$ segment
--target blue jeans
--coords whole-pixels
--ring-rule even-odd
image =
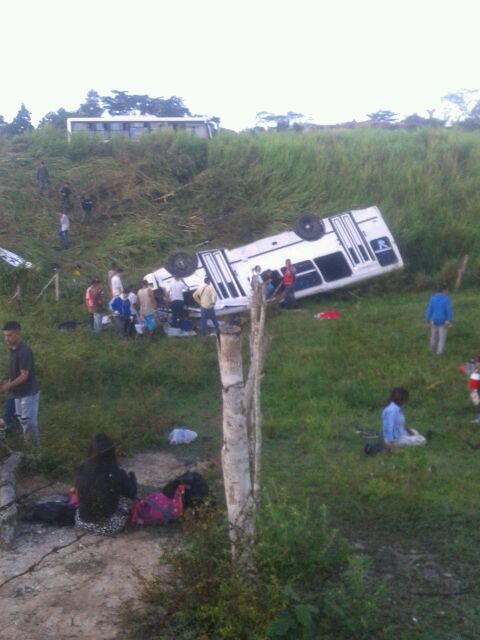
[[[4,416],[3,418],[7,427],[11,426],[13,422],[15,415],[15,401],[13,397],[7,397],[4,408]]]
[[[171,302],[172,322],[172,327],[177,328],[183,328],[184,310],[184,302],[180,300],[175,300]]]
[[[94,313],[93,316],[93,329],[96,334],[100,334],[102,330],[102,325],[103,313]]]
[[[31,437],[35,445],[39,446],[40,442],[40,437],[38,425],[38,413],[39,399],[40,391],[35,394],[19,398],[15,398],[15,409],[17,417],[22,427],[24,438],[27,442]]]
[[[199,335],[204,337],[206,332],[207,320],[211,319],[217,332],[219,329],[218,320],[217,320],[214,307],[209,309],[201,308],[201,315]]]
[[[60,231],[59,234],[60,238],[62,243],[65,248],[69,247],[70,243],[69,240],[69,234],[68,230],[64,230],[66,231]]]

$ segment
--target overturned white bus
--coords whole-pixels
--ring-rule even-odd
[[[146,275],[146,279],[156,287],[168,288],[174,276],[180,276],[190,291],[185,294],[186,303],[191,305],[191,294],[203,281],[206,276],[210,277],[218,297],[215,309],[218,314],[236,313],[249,307],[250,283],[254,268],[258,266],[262,272],[270,269],[279,281],[285,270],[285,260],[290,258],[296,269],[295,298],[300,298],[357,284],[365,280],[402,268],[403,261],[395,241],[377,206],[370,207],[336,214],[321,219],[310,213],[300,214],[293,224],[292,230],[267,237],[234,249],[211,249],[199,251],[193,255],[182,251],[172,254],[167,260],[164,267]]]

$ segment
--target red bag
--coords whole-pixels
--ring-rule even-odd
[[[170,499],[161,492],[155,492],[133,502],[130,508],[130,514],[129,523],[135,525],[141,525],[164,524],[178,520],[183,514],[184,507],[183,498],[185,489],[183,485],[179,485],[175,492],[174,496]]]

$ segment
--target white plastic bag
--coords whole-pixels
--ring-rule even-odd
[[[168,440],[170,445],[187,444],[194,441],[198,436],[197,432],[184,428],[175,428],[170,432]]]

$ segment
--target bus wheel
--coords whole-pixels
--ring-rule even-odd
[[[298,236],[304,240],[312,241],[320,239],[325,234],[324,222],[314,214],[305,212],[299,215],[293,223],[293,230]]]
[[[188,253],[184,251],[182,251],[171,254],[168,258],[165,264],[165,268],[171,275],[183,278],[193,274],[197,268],[198,265],[197,256]]]

